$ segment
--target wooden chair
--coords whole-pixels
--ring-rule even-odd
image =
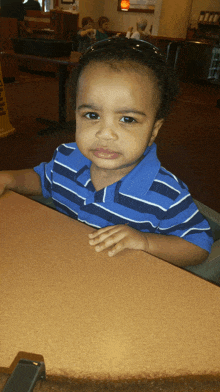
[[[74,14],[57,10],[51,10],[50,13],[50,28],[54,30],[55,38],[55,39],[62,40],[71,40],[71,36],[72,34],[76,34],[78,29],[78,14]]]
[[[166,53],[166,57],[168,64],[172,66],[175,71],[177,67],[177,63],[179,58],[180,51],[183,45],[184,44],[180,41],[170,41],[167,46]]]
[[[214,241],[211,252],[208,258],[201,264],[193,266],[187,267],[185,269],[200,277],[207,280],[220,286],[220,214],[208,207],[202,203],[196,200],[194,200],[199,210],[202,214],[208,221],[212,230],[213,237]]]

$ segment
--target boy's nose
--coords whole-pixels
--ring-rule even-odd
[[[96,136],[97,137],[104,140],[117,140],[118,138],[117,132],[115,131],[113,127],[107,126],[103,126],[97,131]]]

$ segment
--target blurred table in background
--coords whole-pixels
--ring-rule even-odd
[[[54,66],[57,70],[59,75],[59,122],[51,121],[43,121],[46,123],[51,124],[50,131],[63,128],[61,127],[66,125],[66,84],[67,78],[71,69],[77,66],[79,58],[81,54],[76,52],[67,57],[52,58],[30,55],[16,53],[13,51],[7,51],[3,52],[0,52],[0,59],[8,59],[8,61],[20,60],[29,62],[29,61],[40,64],[43,64],[45,70],[45,66],[50,65]]]

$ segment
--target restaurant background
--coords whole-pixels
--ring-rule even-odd
[[[152,35],[176,38],[185,38],[186,36],[187,27],[191,25],[195,26],[199,18],[199,15],[202,10],[220,11],[220,0],[157,0],[154,13],[146,13],[142,14],[134,12],[118,12],[117,10],[118,0],[95,0],[91,1],[87,0],[79,0],[79,23],[81,23],[81,19],[86,16],[91,16],[94,20],[98,19],[100,15],[107,15],[111,23],[110,29],[114,31],[126,31],[129,26],[135,26],[137,19],[140,15],[144,15],[148,21],[148,30],[153,25]],[[59,5],[64,9],[68,9],[70,4],[64,4],[59,0]]]

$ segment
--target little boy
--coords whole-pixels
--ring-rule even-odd
[[[138,39],[139,40],[144,40],[146,39],[148,34],[147,35],[146,30],[145,32],[148,23],[146,19],[140,19],[136,24],[136,30],[137,31],[133,32],[133,27],[129,27],[128,30],[126,34],[126,38]]]
[[[108,39],[108,34],[107,32],[109,28],[109,19],[107,17],[103,16],[100,16],[98,20],[98,29],[96,31],[96,41],[100,41],[103,40]]]
[[[0,195],[6,189],[11,189],[21,193],[42,195],[47,198],[52,196],[56,209],[99,230],[89,235],[89,243],[98,252],[107,250],[109,256],[113,256],[127,248],[141,250],[181,267],[199,264],[207,258],[213,241],[209,224],[199,212],[185,184],[174,175],[162,167],[156,155],[156,146],[154,142],[168,112],[171,103],[176,97],[178,91],[174,73],[167,66],[162,54],[152,45],[146,42],[123,38],[114,38],[94,44],[81,58],[76,77],[76,143],[64,144],[57,148],[51,162],[41,164],[33,169],[28,170],[4,172],[0,175]]]
[[[77,51],[81,53],[84,53],[88,47],[92,45],[95,41],[95,35],[96,31],[94,28],[94,22],[92,18],[90,17],[85,17],[83,18],[82,19],[82,28],[78,31],[77,35],[78,39],[78,46]]]

